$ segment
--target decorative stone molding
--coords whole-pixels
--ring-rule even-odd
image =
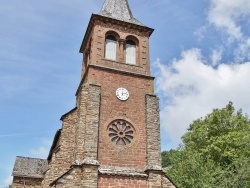
[[[117,145],[124,146],[129,144],[133,141],[134,137],[134,133],[135,131],[132,125],[128,121],[119,119],[120,120],[116,120],[112,122],[111,122],[108,128],[108,134],[110,138],[111,142],[115,143]]]
[[[136,170],[131,168],[123,167],[104,167],[100,166],[98,170],[100,174],[110,175],[117,176],[125,176],[142,177],[148,177],[148,176],[145,172]]]
[[[148,166],[145,171],[160,171],[164,172],[164,170],[161,166],[157,165],[151,165],[153,166]]]
[[[98,161],[96,160],[91,159],[87,158],[89,159],[85,159],[81,161],[79,160],[75,160],[72,166],[76,166],[89,165],[94,165],[99,166],[100,165]]]

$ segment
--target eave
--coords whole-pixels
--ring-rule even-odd
[[[127,27],[133,28],[139,30],[144,31],[149,33],[149,37],[150,37],[154,30],[154,29],[151,28],[146,26],[134,24],[134,23],[127,22],[112,18],[103,16],[101,15],[96,14],[92,14],[86,31],[84,37],[79,51],[80,53],[84,53],[85,49],[86,46],[89,38],[89,36],[93,27],[95,20],[100,20],[108,22],[113,23],[120,25],[123,25]]]

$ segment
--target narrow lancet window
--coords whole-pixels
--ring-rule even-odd
[[[115,37],[110,35],[106,37],[105,46],[105,58],[112,60],[116,60],[116,51],[117,41]]]
[[[126,63],[129,64],[136,64],[136,45],[134,41],[130,40],[126,41]]]

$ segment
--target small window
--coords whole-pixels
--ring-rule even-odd
[[[136,45],[134,41],[130,40],[126,41],[126,63],[129,64],[136,64]]]
[[[117,43],[116,38],[113,36],[110,35],[106,37],[105,46],[105,58],[113,60],[116,60],[116,48],[117,44],[116,46]]]

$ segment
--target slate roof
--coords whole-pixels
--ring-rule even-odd
[[[47,170],[47,160],[44,159],[32,158],[17,156],[12,174],[12,176],[24,177],[37,178],[42,178],[44,177],[43,173]]]
[[[131,23],[139,25],[144,26],[143,24],[133,17],[132,13],[131,11],[127,0],[105,0],[105,1],[99,14],[99,15],[115,19]]]

